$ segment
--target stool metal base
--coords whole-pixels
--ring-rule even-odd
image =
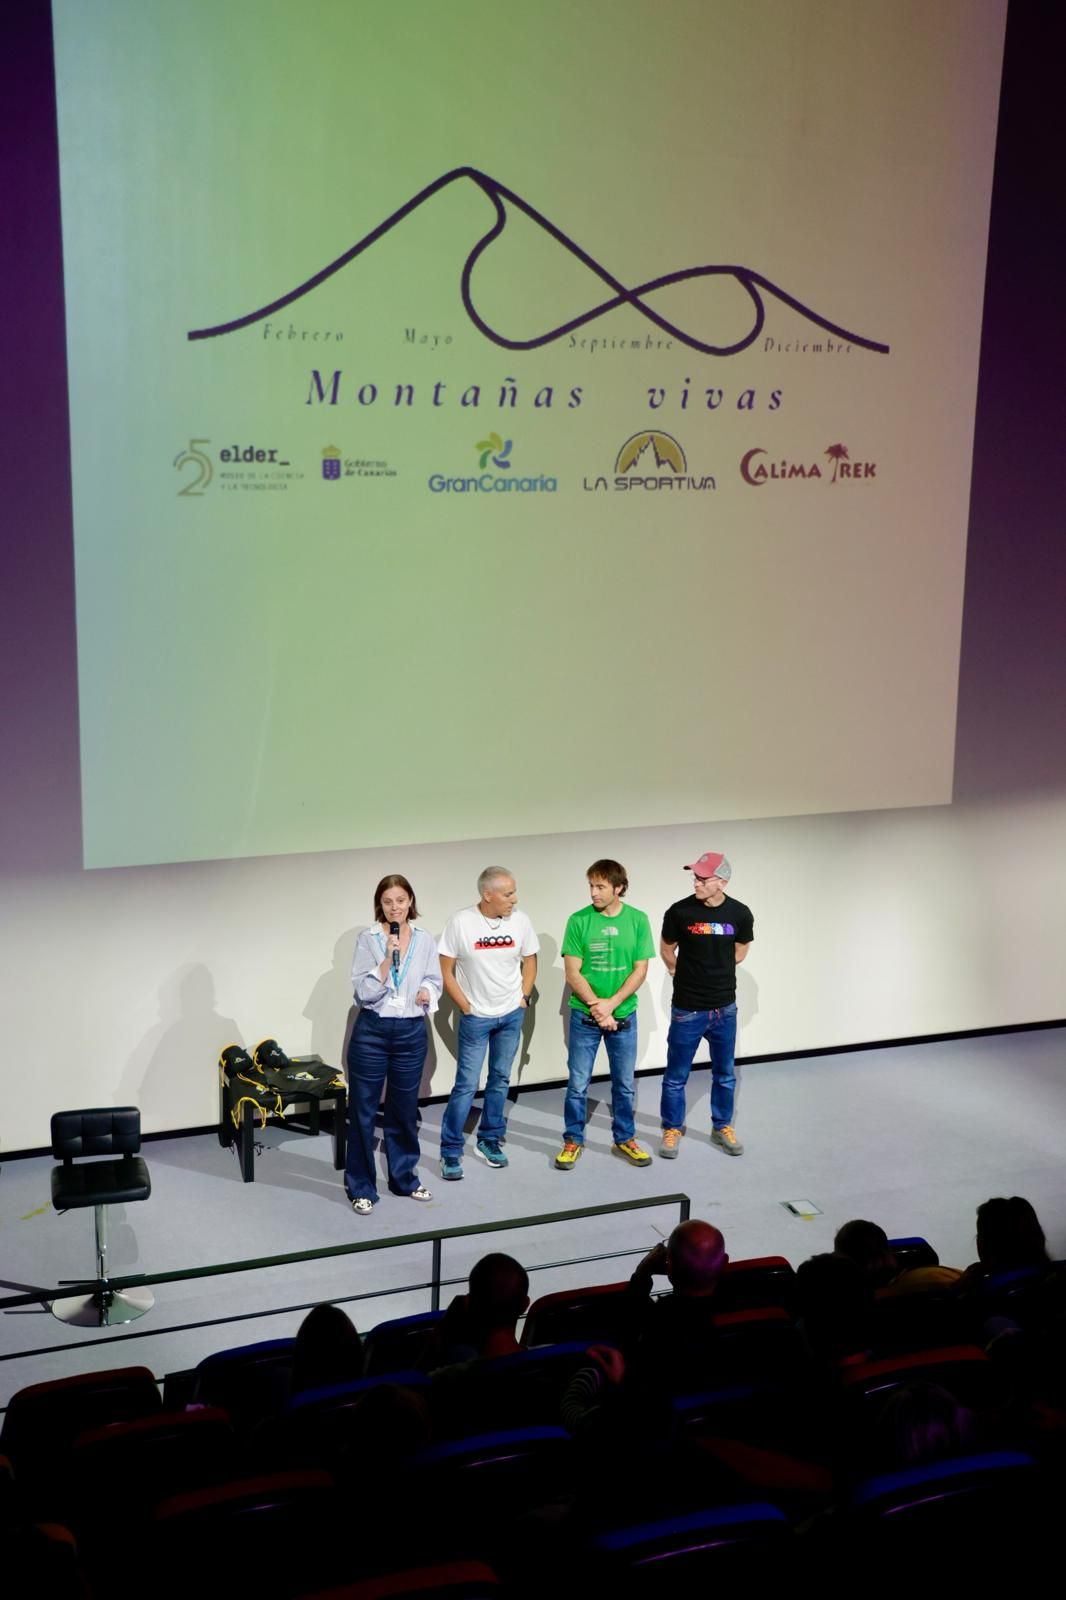
[[[89,1294],[66,1297],[52,1302],[51,1311],[56,1318],[68,1324],[86,1327],[107,1327],[135,1321],[151,1309],[154,1304],[154,1296],[149,1289],[134,1288],[121,1291],[101,1290]]]

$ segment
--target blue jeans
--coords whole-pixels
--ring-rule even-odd
[[[612,1093],[612,1140],[621,1144],[634,1136],[635,1089],[634,1083],[637,1048],[636,1011],[625,1018],[617,1031],[602,1030],[593,1018],[571,1008],[570,1019],[568,1063],[569,1082],[564,1104],[565,1139],[583,1145],[587,1113],[588,1090],[600,1041],[605,1044],[610,1070]]]
[[[488,1049],[488,1071],[478,1135],[480,1139],[500,1141],[506,1136],[505,1107],[511,1069],[519,1043],[525,1010],[520,1007],[501,1016],[488,1017],[460,1014],[458,1022],[458,1052],[455,1082],[444,1113],[441,1128],[441,1158],[461,1159],[465,1143],[465,1124],[478,1088],[481,1069]]]
[[[349,1118],[345,1186],[349,1199],[366,1198],[377,1202],[374,1131],[382,1084],[386,1080],[383,1137],[390,1192],[407,1196],[420,1185],[416,1169],[420,1153],[418,1133],[418,1096],[427,1049],[425,1018],[383,1017],[365,1008],[359,1014],[349,1045]]]
[[[668,1040],[668,1059],[662,1082],[661,1115],[663,1127],[684,1127],[686,1112],[685,1091],[694,1058],[701,1039],[706,1038],[710,1046],[712,1073],[711,1111],[713,1128],[719,1129],[733,1123],[735,1088],[735,1047],[737,1024],[736,1002],[718,1009],[692,1011],[672,1008]]]

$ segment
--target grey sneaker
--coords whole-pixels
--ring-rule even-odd
[[[662,1138],[659,1153],[662,1159],[675,1159],[679,1156],[680,1141],[685,1130],[681,1128],[672,1127],[663,1129]]]
[[[457,1157],[442,1156],[441,1161],[442,1179],[453,1181],[460,1180],[464,1177],[462,1163]]]
[[[744,1147],[737,1139],[732,1125],[727,1125],[721,1128],[712,1130],[711,1144],[724,1151],[731,1156],[739,1156],[743,1154]]]
[[[493,1168],[501,1169],[508,1166],[509,1160],[498,1140],[478,1139],[475,1147],[477,1155]]]

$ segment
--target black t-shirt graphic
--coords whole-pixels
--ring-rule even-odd
[[[707,905],[693,895],[672,905],[663,916],[662,940],[678,947],[673,989],[673,1006],[686,1010],[718,1009],[736,1000],[735,945],[749,943],[753,938],[753,915],[748,907],[727,895],[718,906]]]

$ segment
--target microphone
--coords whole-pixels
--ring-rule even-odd
[[[392,951],[391,963],[394,971],[398,970],[400,963],[400,953],[398,947]],[[398,937],[400,933],[400,924],[394,921],[390,923],[390,935]]]

